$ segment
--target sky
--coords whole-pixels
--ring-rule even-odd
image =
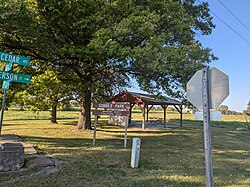
[[[209,4],[211,12],[210,12],[213,18],[213,22],[216,26],[211,35],[207,36],[201,36],[197,38],[202,42],[203,46],[208,47],[212,49],[214,54],[220,59],[216,61],[211,63],[209,67],[215,67],[217,68],[229,76],[229,84],[230,94],[222,104],[229,106],[229,109],[232,110],[241,111],[246,109],[248,101],[250,100],[250,18],[250,0],[206,0]],[[220,2],[221,1],[242,23],[239,22]],[[235,30],[238,34],[234,33]],[[229,25],[231,29],[228,27]]]
[[[219,60],[215,61],[210,64],[210,67],[215,67],[223,72],[229,76],[229,95],[222,104],[228,106],[230,110],[238,111],[240,112],[246,109],[248,101],[250,100],[250,10],[250,0],[198,0],[204,2],[208,2],[210,9],[210,13],[213,18],[213,23],[217,26],[213,30],[211,35],[207,36],[197,35],[197,38],[203,45],[205,47],[211,48],[215,56],[219,58]],[[135,85],[130,91],[140,91]],[[219,2],[221,2],[228,8],[226,8]],[[233,14],[233,15],[227,10],[229,9]],[[233,16],[234,14],[237,18]],[[240,21],[236,20],[239,19]]]

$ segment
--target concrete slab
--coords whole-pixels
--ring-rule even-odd
[[[23,141],[19,136],[12,134],[2,134],[0,137],[0,144],[7,143],[21,143],[24,147],[24,151],[25,155],[28,155],[37,154],[37,152],[35,148],[30,144]]]

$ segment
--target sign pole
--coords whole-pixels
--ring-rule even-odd
[[[98,117],[99,116],[95,115],[94,126],[94,130],[93,141],[93,145],[97,144],[96,143],[96,129]]]
[[[2,125],[4,112],[6,97],[6,90],[4,90],[4,95],[2,103],[1,115],[0,122],[0,136],[1,134]]]
[[[204,135],[204,140],[205,156],[206,176],[206,187],[213,187],[213,180],[212,161],[212,155],[211,136],[210,117],[210,103],[209,98],[210,100],[209,91],[209,85],[208,76],[209,70],[207,67],[202,69],[202,91],[203,111],[203,115]]]
[[[124,148],[128,147],[127,146],[127,135],[128,123],[126,123],[125,126],[125,133],[124,144]]]

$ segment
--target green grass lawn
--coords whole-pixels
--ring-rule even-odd
[[[13,133],[19,135],[26,141],[36,146],[40,154],[44,154],[55,157],[63,161],[63,163],[56,172],[49,174],[38,174],[36,170],[29,170],[21,172],[4,174],[0,173],[0,186],[87,186],[120,186],[188,186],[192,187],[197,186],[205,186],[205,175],[203,141],[203,131],[202,122],[192,120],[193,116],[189,114],[185,114],[182,128],[179,127],[179,115],[173,112],[168,114],[168,124],[176,126],[176,128],[154,129],[142,131],[140,128],[129,128],[128,133],[128,149],[123,148],[124,129],[120,127],[105,125],[106,117],[102,117],[100,121],[104,123],[98,125],[96,146],[92,146],[93,131],[78,131],[76,128],[78,112],[65,112],[58,115],[62,120],[58,120],[59,124],[51,124],[45,114],[40,118],[27,117],[27,114],[21,112],[17,115],[16,111],[11,114],[12,111],[7,111],[3,129],[3,134],[8,134]],[[213,164],[214,182],[215,186],[226,186],[231,187],[235,186],[250,187],[250,132],[247,128],[244,117],[234,116],[223,116],[224,122],[212,122],[212,129]],[[133,137],[141,137],[141,151],[139,169],[130,169],[131,142]],[[162,119],[163,113],[150,113],[149,118]],[[134,113],[133,120],[140,120],[140,113]],[[23,119],[41,119],[39,120],[21,120]],[[8,115],[14,118],[7,118]]]

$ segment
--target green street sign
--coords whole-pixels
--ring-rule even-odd
[[[0,61],[3,62],[12,63],[24,66],[29,66],[30,64],[30,59],[26,57],[22,56],[20,56],[12,54],[1,52],[0,53]]]
[[[9,90],[10,84],[11,81],[9,80],[4,80],[2,85],[2,89],[5,90]]]
[[[11,72],[1,71],[0,72],[0,80],[9,80],[15,82],[30,84],[31,76],[26,74],[19,74]]]
[[[8,65],[7,63],[4,70],[7,71],[7,72],[12,70],[12,63],[8,63]]]

